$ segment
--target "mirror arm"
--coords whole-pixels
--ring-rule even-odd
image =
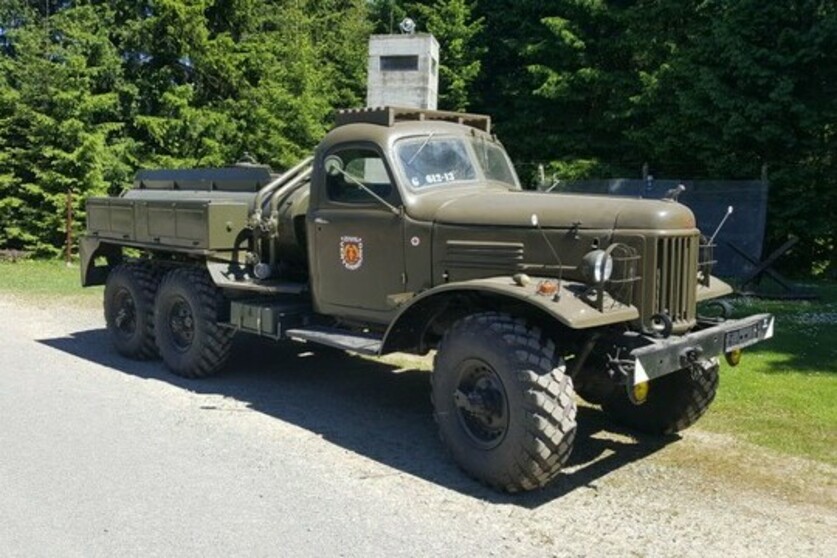
[[[401,216],[401,211],[378,195],[365,185],[346,172],[345,170],[338,168],[334,168],[347,179],[366,192],[390,210],[391,212],[397,216]]]

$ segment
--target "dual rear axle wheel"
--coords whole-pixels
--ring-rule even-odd
[[[164,272],[142,261],[120,264],[110,273],[105,289],[105,319],[116,349],[125,356],[137,359],[149,359],[159,355],[174,373],[187,378],[206,377],[218,371],[227,359],[231,343],[232,331],[219,325],[223,310],[222,296],[205,271],[195,268],[175,268]]]

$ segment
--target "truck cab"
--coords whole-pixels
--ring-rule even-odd
[[[321,313],[384,324],[390,323],[404,301],[440,282],[433,277],[433,234],[434,216],[439,207],[454,199],[497,191],[522,190],[509,158],[499,142],[488,133],[490,120],[474,118],[469,126],[443,120],[396,120],[387,127],[374,123],[372,111],[358,111],[339,115],[349,122],[338,121],[338,125],[317,148],[312,176],[310,205],[306,220],[313,298],[316,309]],[[373,122],[363,121],[364,115]]]

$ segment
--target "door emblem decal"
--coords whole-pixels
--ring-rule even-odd
[[[349,236],[342,236],[340,240],[340,258],[345,268],[349,270],[357,270],[362,266],[363,260],[363,241],[361,237]]]

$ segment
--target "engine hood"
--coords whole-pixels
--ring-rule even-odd
[[[694,229],[696,225],[693,213],[685,206],[676,202],[596,195],[561,194],[521,191],[499,191],[495,190],[470,193],[453,199],[438,200],[438,204],[425,204],[426,217],[438,224],[531,227],[531,214],[537,214],[540,226],[544,228],[569,228],[576,225],[581,229],[643,229],[647,230]]]

